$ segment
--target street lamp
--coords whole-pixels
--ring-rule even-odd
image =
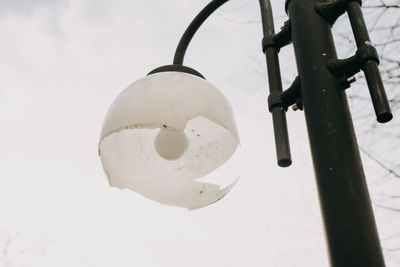
[[[234,183],[224,188],[220,189],[218,185],[196,181],[211,172],[227,161],[235,151],[239,142],[238,134],[231,107],[224,96],[198,73],[190,68],[175,66],[173,70],[165,67],[132,84],[117,97],[111,106],[106,116],[102,130],[99,151],[103,165],[112,186],[131,189],[149,198],[165,204],[179,206],[191,209],[199,208],[212,203],[220,199],[233,187]]]
[[[279,32],[275,34],[270,0],[259,0],[264,35],[262,46],[267,60],[269,89],[268,106],[273,118],[277,160],[278,166],[285,167],[291,166],[291,159],[286,120],[287,107],[304,110],[330,256],[331,265],[335,267],[384,267],[384,262],[350,113],[345,92],[355,80],[353,76],[361,70],[364,72],[378,122],[385,123],[393,118],[378,68],[379,61],[377,53],[370,40],[361,10],[361,0],[286,0],[285,7],[289,19]],[[232,187],[234,183],[222,189],[215,185],[195,182],[197,179],[211,172],[227,161],[235,151],[239,141],[238,134],[230,106],[221,93],[204,79],[199,72],[183,65],[184,56],[191,39],[202,24],[211,14],[229,0],[213,0],[196,16],[183,35],[176,50],[173,64],[155,69],[146,77],[134,83],[119,95],[112,105],[106,117],[100,139],[99,152],[111,185],[130,189],[159,202],[193,209],[213,203],[223,197]],[[331,28],[337,18],[346,12],[348,13],[357,46],[355,55],[346,59],[337,59]],[[281,48],[291,43],[293,44],[299,75],[287,90],[282,90],[278,54]]]

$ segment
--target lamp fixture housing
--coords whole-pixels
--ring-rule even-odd
[[[227,161],[234,153],[239,143],[239,137],[231,106],[223,94],[206,80],[201,74],[190,68],[182,66],[170,65],[154,70],[147,76],[131,84],[115,99],[108,111],[102,128],[99,146],[99,153],[104,169],[108,176],[110,185],[120,188],[130,189],[161,203],[193,209],[205,206],[217,201],[227,194],[233,186],[235,182],[223,188],[216,184],[206,183],[197,180],[206,176]]]

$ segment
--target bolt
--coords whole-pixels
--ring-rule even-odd
[[[352,77],[347,78],[347,82],[350,84],[356,81],[356,80],[355,76],[350,76]]]
[[[292,105],[292,110],[295,111],[299,110],[299,106],[298,108],[297,104],[293,104],[295,105]]]
[[[365,41],[364,44],[366,45],[370,45],[368,46],[372,45],[370,41]]]

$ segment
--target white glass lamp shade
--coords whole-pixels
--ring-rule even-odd
[[[130,189],[151,199],[166,204],[193,209],[208,205],[220,199],[230,191],[235,182],[224,188],[214,184],[195,181],[210,173],[229,159],[235,151],[239,142],[237,130],[230,105],[224,96],[213,86],[204,79],[194,75],[182,72],[169,71],[152,74],[132,84],[119,95],[112,104],[106,116],[102,130],[99,146],[99,154],[111,186]]]

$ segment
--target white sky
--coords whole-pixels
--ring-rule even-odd
[[[0,248],[7,247],[8,254],[0,253],[0,266],[36,267],[58,266],[90,267],[117,266],[164,267],[315,266],[328,266],[327,256],[303,115],[300,111],[288,113],[294,165],[286,170],[276,167],[271,120],[267,107],[266,69],[261,48],[258,1],[231,1],[209,20],[196,36],[187,53],[186,64],[198,70],[227,96],[233,106],[241,140],[241,178],[233,190],[223,199],[214,205],[191,212],[158,204],[129,191],[110,188],[97,154],[98,139],[104,114],[115,97],[128,85],[159,66],[171,63],[176,44],[189,22],[208,1],[169,0],[102,1],[96,0],[23,1],[3,0],[0,4],[0,218]],[[280,58],[286,87],[296,75],[294,60],[291,56],[291,48],[286,48]],[[372,162],[365,159],[365,170],[371,184],[383,174]],[[283,1],[273,1],[277,28],[285,21]],[[390,233],[396,225],[383,223],[387,217],[378,211],[377,218],[380,233]],[[388,258],[387,266],[396,266],[397,258]]]

